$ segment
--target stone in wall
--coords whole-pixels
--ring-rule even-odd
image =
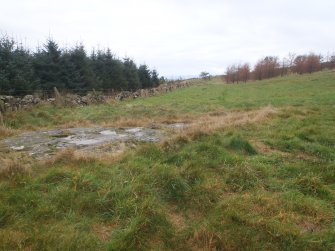
[[[23,108],[42,103],[47,103],[56,105],[73,106],[83,106],[93,104],[98,104],[105,103],[109,97],[107,96],[94,93],[90,93],[85,96],[81,96],[76,94],[67,94],[61,97],[61,102],[56,102],[60,100],[53,98],[49,98],[45,100],[41,100],[41,99],[32,95],[27,95],[22,98],[12,96],[0,95],[0,112],[4,113],[5,112],[16,111]],[[134,92],[126,91],[122,91],[115,96],[114,98],[121,101],[127,99],[152,96],[162,93],[170,92],[177,89],[187,87],[190,85],[187,81],[177,81],[166,83],[154,88],[148,89],[141,89]]]

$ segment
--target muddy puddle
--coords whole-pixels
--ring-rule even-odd
[[[185,128],[187,126],[182,123],[177,123],[161,126],[155,129],[142,127],[120,128],[105,128],[101,127],[85,128],[54,129],[38,131],[28,132],[12,137],[0,141],[0,144],[9,150],[26,152],[31,156],[38,158],[42,158],[53,155],[57,151],[68,148],[72,148],[93,151],[102,149],[101,145],[111,144],[118,145],[129,142],[159,142],[171,132]]]

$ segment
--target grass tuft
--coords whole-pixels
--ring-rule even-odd
[[[71,149],[60,152],[48,160],[40,161],[8,149],[0,147],[0,249],[7,250],[246,250],[333,250],[335,242],[334,224],[335,220],[335,166],[334,87],[335,71],[326,71],[302,76],[293,75],[239,85],[226,85],[218,78],[159,96],[91,106],[68,108],[42,105],[23,111],[5,114],[6,126],[16,134],[23,130],[51,127],[63,128],[65,137],[67,127],[100,126],[148,126],[161,129],[164,135],[175,135],[160,144],[142,143],[135,149],[127,148],[127,142],[118,148],[120,152],[114,155],[109,152],[115,145],[100,146],[97,152]],[[188,127],[174,131],[163,125],[184,122]]]
[[[239,135],[233,135],[229,140],[228,144],[228,148],[241,152],[252,155],[257,154],[257,152],[253,146],[246,140],[244,139]]]
[[[296,186],[298,187],[301,192],[307,195],[310,195],[327,199],[328,198],[332,198],[331,193],[327,187],[324,184],[320,178],[314,174],[309,174],[307,175],[298,177],[295,182]]]
[[[0,178],[10,179],[24,176],[30,173],[31,172],[31,168],[29,164],[24,164],[18,160],[8,159],[2,159],[4,160],[0,160]]]
[[[3,138],[11,136],[15,134],[15,130],[14,130],[3,125],[0,125],[0,139]]]

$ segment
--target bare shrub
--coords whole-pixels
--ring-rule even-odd
[[[321,70],[321,63],[320,56],[313,53],[308,54],[310,55],[300,55],[295,58],[294,62],[293,71],[299,74],[316,72]]]
[[[268,56],[258,61],[254,68],[254,79],[259,80],[270,78],[277,76],[280,74],[280,66],[279,62],[278,57],[270,56]]]
[[[234,65],[227,67],[226,72],[225,79],[227,83],[231,83],[246,82],[249,80],[250,76],[250,65],[247,63],[244,64]]]

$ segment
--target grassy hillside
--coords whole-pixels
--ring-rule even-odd
[[[24,128],[31,129],[35,127],[48,127],[58,125],[72,125],[76,123],[95,124],[107,123],[111,124],[119,122],[121,123],[139,123],[153,119],[156,121],[173,120],[182,120],[187,117],[206,113],[224,109],[251,109],[269,105],[277,107],[292,106],[296,107],[303,106],[309,107],[322,105],[329,106],[333,104],[335,88],[334,83],[335,71],[327,71],[297,76],[299,75],[292,75],[261,81],[251,82],[247,84],[233,85],[225,85],[221,79],[214,79],[209,82],[196,81],[196,86],[149,98],[144,98],[122,102],[116,102],[106,105],[91,106],[71,108],[60,108],[49,106],[36,107],[31,110],[8,115],[5,119],[10,127],[15,128]]]
[[[111,125],[115,126],[142,125],[180,121],[192,122],[196,125],[184,130],[160,144],[143,144],[118,156],[83,156],[72,150],[62,151],[50,161],[36,161],[19,153],[0,153],[5,169],[1,172],[0,191],[0,249],[5,250],[181,250],[334,250],[335,241],[335,71],[327,71],[308,75],[296,75],[239,85],[225,85],[218,78],[207,82],[199,82],[193,87],[154,97],[96,106],[72,108],[58,108],[43,106],[31,110],[8,115],[5,120],[12,133],[43,127],[90,125]]]

